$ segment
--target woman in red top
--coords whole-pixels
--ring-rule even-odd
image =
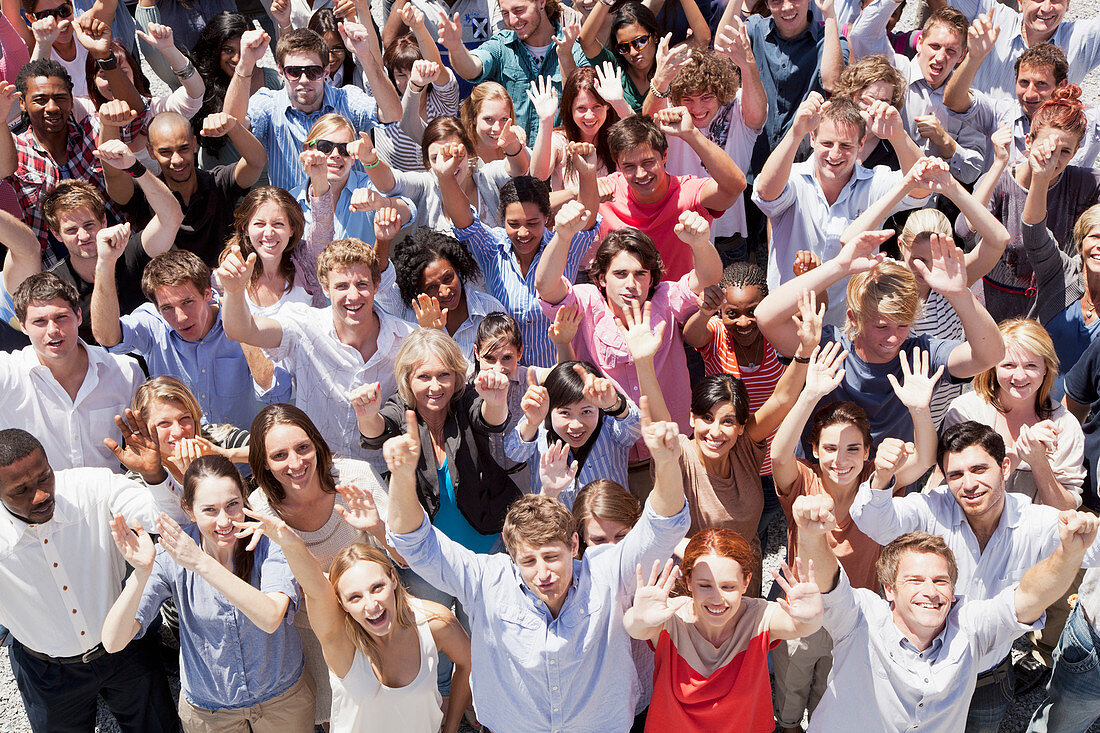
[[[774,602],[744,596],[755,560],[752,546],[733,530],[708,529],[696,534],[687,546],[682,566],[684,595],[669,598],[678,573],[669,560],[662,573],[657,562],[646,585],[639,565],[634,605],[624,616],[624,624],[631,637],[648,641],[655,649],[654,686],[645,731],[699,731],[734,730],[749,733],[772,733],[774,723],[767,660],[768,651],[781,640],[800,638],[822,627],[823,602],[810,565],[802,582],[800,562],[793,573],[787,565],[782,566],[787,579],[773,572],[787,599]]]

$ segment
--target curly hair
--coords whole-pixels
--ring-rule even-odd
[[[844,97],[858,103],[862,92],[871,85],[877,82],[884,82],[893,86],[893,91],[889,104],[900,111],[904,102],[907,84],[904,78],[884,55],[871,55],[861,59],[856,63],[846,67],[842,73],[833,94],[836,97]]]
[[[1014,65],[1014,71],[1017,77],[1022,67],[1033,68],[1048,66],[1052,67],[1052,73],[1055,86],[1060,85],[1067,80],[1069,65],[1064,51],[1054,44],[1047,42],[1031,46],[1018,56]]]
[[[721,107],[729,104],[735,97],[741,83],[739,70],[729,58],[719,55],[712,50],[703,51],[696,49],[692,51],[689,63],[681,69],[673,81],[669,92],[674,103],[678,105],[687,97],[699,95],[709,91],[714,94]]]
[[[457,273],[460,282],[464,289],[467,282],[476,279],[480,276],[480,268],[466,247],[454,237],[423,225],[394,248],[392,258],[395,270],[397,284],[403,301],[410,304],[422,291],[422,279],[424,271],[431,263],[441,259],[448,261]]]
[[[754,286],[760,289],[762,295],[766,297],[769,293],[766,274],[758,265],[744,261],[738,261],[726,266],[723,270],[719,285],[723,288],[737,287],[738,288]]]

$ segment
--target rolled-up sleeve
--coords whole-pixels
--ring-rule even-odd
[[[419,528],[410,533],[396,534],[391,531],[387,532],[388,542],[405,560],[411,569],[437,589],[454,596],[463,604],[468,604],[478,596],[484,561],[490,556],[480,556],[448,538],[431,524],[429,517],[425,512]]]
[[[861,483],[849,511],[850,516],[860,530],[877,543],[884,545],[909,532],[920,530],[929,524],[926,520],[927,506],[920,494],[895,498],[891,490],[871,490],[869,479]]]

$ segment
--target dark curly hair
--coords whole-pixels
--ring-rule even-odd
[[[724,288],[755,286],[759,288],[763,296],[768,296],[768,290],[766,274],[757,264],[740,261],[726,266],[723,271],[719,285]]]
[[[395,246],[392,256],[397,283],[403,302],[410,303],[422,292],[421,283],[424,270],[433,262],[440,259],[446,259],[455,270],[464,289],[467,282],[480,276],[480,269],[471,254],[461,242],[452,236],[425,226],[416,229],[413,235]]]
[[[205,86],[204,98],[200,109],[191,119],[192,128],[199,141],[200,147],[216,155],[227,142],[227,137],[208,138],[200,135],[205,117],[223,109],[226,91],[231,80],[221,67],[221,49],[227,42],[240,37],[253,26],[243,14],[226,11],[222,11],[210,18],[191,50],[190,57]]]

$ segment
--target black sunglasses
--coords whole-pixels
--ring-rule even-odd
[[[310,146],[315,148],[323,154],[328,155],[335,149],[342,157],[349,157],[348,147],[351,143],[339,142],[335,142],[323,139],[316,139],[308,143]]]
[[[615,48],[620,55],[626,54],[632,46],[634,50],[640,50],[646,46],[649,42],[651,37],[650,33],[645,35],[639,36],[625,43],[618,43]]]
[[[287,66],[283,67],[283,72],[289,80],[296,81],[304,75],[310,81],[316,81],[322,78],[325,72],[325,67],[318,65],[309,65],[307,66]]]
[[[41,20],[47,17],[52,17],[58,20],[70,18],[73,14],[74,9],[72,3],[66,3],[56,8],[31,12],[27,13],[36,20]]]

